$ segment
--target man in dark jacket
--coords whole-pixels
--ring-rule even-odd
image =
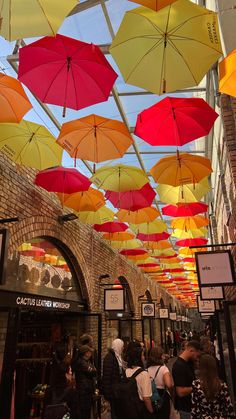
[[[103,361],[103,365],[102,388],[102,392],[106,400],[109,401],[111,409],[111,419],[117,419],[113,398],[113,389],[115,385],[121,381],[121,379],[123,368],[122,354],[124,346],[124,342],[120,339],[115,339],[112,343],[112,349],[109,350]]]

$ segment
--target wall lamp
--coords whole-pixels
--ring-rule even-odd
[[[18,222],[19,220],[19,218],[17,217],[12,217],[14,218],[10,218],[0,219],[0,224],[10,223],[14,222]]]
[[[64,215],[58,216],[58,221],[60,224],[64,224],[66,222],[73,221],[77,219],[78,219],[77,215],[73,213],[68,213],[70,214],[66,214]]]

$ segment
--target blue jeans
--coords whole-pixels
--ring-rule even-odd
[[[180,415],[180,419],[191,419],[191,413],[189,412],[179,411]]]

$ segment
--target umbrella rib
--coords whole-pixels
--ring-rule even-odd
[[[145,20],[154,27],[157,31],[158,32],[163,36],[164,34],[165,33],[148,18],[146,16],[142,15],[142,18]],[[136,15],[136,12],[135,14],[132,10],[127,13],[134,14]]]
[[[209,15],[213,14],[212,13],[206,12],[205,13],[201,13],[197,15],[189,17],[189,18],[182,22],[178,25],[168,32],[168,34],[173,34],[177,31],[183,26],[190,21],[198,18],[201,17]]]
[[[103,129],[102,133],[110,142],[114,147],[117,151],[120,157],[124,156],[123,155],[120,151],[116,145],[115,141],[112,140],[109,136],[110,135],[107,135],[104,131]],[[116,131],[115,129],[114,131]]]
[[[182,59],[184,62],[189,71],[189,72],[193,78],[194,81],[197,85],[198,83],[198,82],[194,76],[187,62],[184,57],[181,53],[173,43],[169,41],[169,45],[173,48]]]
[[[62,71],[64,66],[66,66],[66,63],[63,63],[62,67],[59,69],[55,75],[55,76],[50,83],[43,97],[43,101],[46,101],[46,98],[53,84],[59,75],[61,71]],[[49,63],[44,63],[47,64]]]
[[[55,35],[55,33],[50,23],[50,21],[49,21],[47,16],[41,4],[40,0],[37,0],[37,1],[42,12],[45,17],[46,20],[53,34]]]
[[[101,87],[97,82],[95,78],[83,69],[78,63],[74,62],[73,61],[73,65],[79,67],[80,71],[84,72],[89,78],[93,80],[93,81],[97,86],[100,91],[106,100],[106,97]],[[82,61],[86,61],[91,62],[91,60],[79,60]],[[104,68],[104,65],[100,65],[99,63],[95,63],[98,64],[100,66]]]
[[[194,41],[209,48],[209,49],[214,50],[219,53],[221,52],[216,48],[212,46],[210,46],[202,41],[201,41],[197,39],[193,39],[195,38],[181,36],[181,37],[176,36],[175,39],[172,39],[172,35],[171,38],[170,37],[169,42],[173,42],[177,40],[178,41],[185,40]]]
[[[8,96],[5,96],[3,92],[1,92],[1,96],[6,100],[12,111],[15,116],[15,117],[18,121],[18,117],[15,111],[15,110],[12,105],[10,101],[7,97]],[[22,98],[24,97],[20,95]]]

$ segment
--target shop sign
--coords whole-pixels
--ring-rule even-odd
[[[185,316],[181,316],[181,321],[184,322],[186,321],[186,317]]]
[[[162,319],[168,319],[169,317],[169,310],[164,308],[160,308],[159,311],[159,317]]]
[[[104,289],[104,310],[107,311],[124,311],[125,309],[125,302],[124,289],[117,289],[111,288],[109,289]]]
[[[217,287],[200,287],[200,292],[202,301],[203,300],[223,300],[225,299],[224,292],[224,288],[221,286]]]
[[[5,279],[7,263],[8,242],[9,240],[9,231],[6,229],[1,229],[0,232],[0,285],[2,285],[5,283]]]
[[[35,298],[23,297],[19,296],[17,297],[16,298],[16,305],[18,306],[31,307],[49,308],[58,309],[62,309],[66,310],[70,309],[70,303],[68,302],[63,302],[51,300],[52,299]]]
[[[199,313],[214,313],[215,311],[215,300],[202,300],[200,296],[198,294],[197,298],[197,302],[198,308]]]
[[[153,303],[142,303],[141,306],[142,317],[150,317],[148,318],[153,317],[151,318],[155,317],[155,304]]]
[[[181,321],[182,317],[181,315],[177,315],[177,321]]]
[[[177,319],[177,313],[175,312],[170,312],[169,315],[170,320],[176,321]]]
[[[215,251],[195,253],[196,261],[196,265],[199,284],[202,287],[208,287],[223,285],[230,285],[234,284],[235,280],[234,265],[231,253],[228,249],[224,251]]]

